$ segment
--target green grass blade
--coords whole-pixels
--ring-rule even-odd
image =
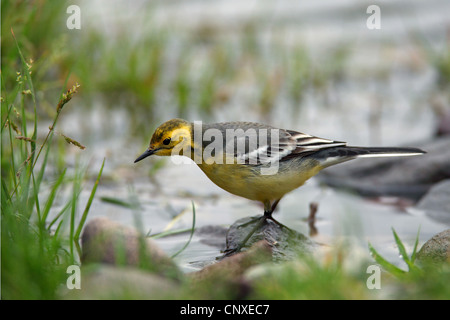
[[[19,179],[19,183],[18,185],[21,191],[17,194],[18,200],[14,202],[18,203],[17,204],[18,213],[19,212],[24,216],[25,216],[27,220],[31,217],[32,212],[32,208],[29,204],[32,199],[31,200],[29,199],[30,185],[31,175],[28,171],[32,172],[31,171],[30,167],[26,167],[26,172],[24,173],[22,172]]]
[[[411,260],[408,254],[404,245],[398,235],[392,227],[393,234],[401,256],[405,263],[407,264],[409,271],[411,271],[417,268]]]
[[[4,119],[1,126],[1,133],[3,133],[3,131],[6,127],[7,125],[7,121],[9,120],[11,109],[12,111],[13,106],[12,103],[9,107],[5,107],[6,111],[3,111],[2,109],[2,114],[5,115]],[[4,106],[2,105],[7,105],[7,104],[6,100],[5,102],[0,105]]]
[[[53,186],[47,199],[47,201],[44,210],[42,214],[42,218],[41,222],[43,227],[45,228],[45,223],[50,210],[52,206],[58,190],[64,180],[66,169],[63,170],[63,171],[56,182]]]
[[[59,233],[61,229],[62,225],[64,221],[62,218],[61,220],[58,224],[57,228],[55,230],[53,237],[56,242],[56,239],[58,239]]]
[[[80,194],[81,190],[81,181],[80,183],[81,178],[79,173],[76,173],[74,178],[72,194],[71,205],[70,219],[69,244],[69,248],[70,256],[73,263],[75,261],[74,256],[74,244],[75,242],[73,241],[75,232],[75,220],[78,195]]]
[[[413,249],[412,256],[411,254],[411,259],[410,259],[412,263],[414,263],[416,258],[417,251],[419,239],[420,229],[420,225],[416,236],[415,243]]]
[[[60,218],[71,206],[71,201],[68,201],[67,203],[60,211],[55,217],[49,224],[47,228],[47,230],[51,230],[52,227]],[[79,193],[76,198],[78,199]]]
[[[103,202],[109,203],[115,205],[116,205],[129,209],[135,209],[137,205],[128,201],[117,198],[104,196],[99,199]]]
[[[403,270],[392,264],[383,258],[375,249],[369,242],[368,244],[370,253],[377,263],[381,265],[385,270],[396,276],[403,276],[406,272]]]
[[[33,184],[33,188],[34,198],[35,205],[38,218],[38,221],[41,222],[41,216],[42,218],[40,207],[39,198],[38,196],[39,190],[36,184],[35,178],[33,172],[31,172]]]
[[[1,113],[4,118],[1,129],[1,133],[3,133],[3,131],[6,125],[7,120],[10,118],[10,114],[13,107],[13,103],[10,104],[9,101],[15,101],[17,94],[18,94],[20,85],[18,83],[15,87],[12,94],[11,93],[11,98],[9,98],[4,85],[3,74],[1,73],[0,72],[1,90],[5,93],[4,96],[4,101],[1,103],[2,109]]]
[[[402,242],[395,230],[392,227],[392,230],[399,252],[402,257],[402,258],[407,264],[409,261],[409,257],[406,251],[405,247]]]
[[[104,158],[99,172],[96,180],[92,189],[90,196],[83,213],[77,229],[75,233],[74,240],[77,243],[83,227],[87,218],[88,213],[96,192],[103,170],[105,163],[105,158]]]
[[[9,193],[8,188],[4,179],[1,179],[1,188],[2,186],[1,193],[1,199],[0,197],[1,202],[1,206],[2,210],[1,211],[3,215],[4,208],[10,207],[11,205],[11,198],[9,197]],[[9,206],[8,204],[9,202]]]
[[[34,157],[34,153],[36,148],[37,128],[37,106],[35,92],[33,84],[31,77],[31,72],[29,72],[28,68],[27,63],[21,50],[12,28],[11,27],[11,32],[13,36],[19,55],[22,63],[22,67],[24,72],[24,76],[26,76],[27,83],[29,87],[30,90],[33,103],[34,111],[34,129],[33,134],[31,138],[33,140],[31,143],[31,161],[29,162],[33,163]]]
[[[16,167],[14,159],[14,157],[15,151],[14,153],[13,139],[11,127],[11,125],[9,125],[9,140],[11,152],[10,157],[11,169],[13,170],[9,173],[11,173],[11,178],[13,182],[14,186],[14,190],[16,190],[18,187],[18,181],[16,173]],[[1,154],[2,159],[3,157],[3,149],[2,147]]]
[[[188,240],[183,247],[170,257],[173,258],[175,257],[185,250],[190,243],[192,238],[195,231],[196,215],[194,202],[192,202],[192,206],[193,214],[192,224],[190,236]]]
[[[43,160],[40,170],[38,174],[37,183],[38,188],[39,188],[44,176],[45,169],[47,165],[50,148],[51,147],[48,147]],[[53,136],[52,134],[49,140],[49,144],[50,143]]]
[[[150,231],[147,235],[149,237],[155,239],[163,238],[164,237],[171,236],[179,234],[186,233],[193,230],[191,229],[193,228],[184,228],[186,229],[173,230],[169,231],[165,231],[158,233],[152,234],[154,235],[149,235]]]

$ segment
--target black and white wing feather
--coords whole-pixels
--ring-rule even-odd
[[[341,146],[345,146],[347,143],[322,138],[290,130],[286,130],[268,127],[266,132],[259,132],[258,138],[258,142],[255,147],[246,148],[245,152],[236,151],[234,155],[238,163],[255,164],[265,164],[273,162],[284,161],[294,157],[301,157],[309,155],[323,149]],[[241,139],[245,139],[249,136],[242,136]]]

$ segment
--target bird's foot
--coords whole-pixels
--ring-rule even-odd
[[[263,219],[265,223],[265,220],[268,218],[265,215],[261,216],[251,217],[249,221],[239,225],[237,228],[244,228],[252,224],[261,222]]]
[[[264,224],[265,224],[268,217],[268,216],[264,215],[262,216],[254,217],[250,218],[250,221],[244,223],[238,226],[239,229],[247,227],[250,225],[255,224],[255,225],[247,235],[237,246],[231,248],[227,248],[223,253],[225,254],[221,257],[224,258],[233,255],[240,252],[242,248],[244,248],[248,241],[255,232],[261,229]]]

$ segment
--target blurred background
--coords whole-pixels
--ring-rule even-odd
[[[263,209],[257,204],[228,194],[211,183],[195,165],[175,165],[168,159],[154,158],[133,165],[134,159],[146,149],[154,129],[164,121],[177,117],[205,122],[234,121],[253,121],[347,142],[352,145],[381,146],[413,145],[433,138],[442,115],[449,111],[450,48],[450,2],[445,0],[415,1],[376,1],[381,10],[380,29],[368,29],[367,21],[371,14],[366,12],[372,1],[349,0],[303,1],[168,0],[164,1],[1,1],[1,37],[2,91],[14,90],[21,62],[11,33],[12,29],[27,61],[32,60],[32,76],[37,100],[39,121],[38,140],[44,138],[54,116],[61,91],[79,83],[79,91],[63,111],[56,130],[86,146],[85,150],[66,145],[65,139],[54,139],[55,151],[49,157],[51,168],[46,179],[49,185],[56,179],[51,176],[67,166],[74,168],[79,162],[87,168],[87,184],[92,184],[105,157],[105,169],[89,217],[106,215],[112,219],[131,225],[136,223],[136,211],[126,207],[131,200],[140,202],[138,214],[144,230],[150,233],[191,227],[191,200],[196,204],[197,227],[211,224],[228,225],[240,218],[261,213]],[[307,219],[310,201],[319,202],[318,240],[327,242],[337,236],[354,234],[365,247],[368,240],[383,247],[380,251],[398,260],[391,233],[392,225],[407,240],[413,241],[420,225],[422,241],[443,228],[439,223],[322,186],[313,179],[307,185],[286,196],[276,214],[278,220],[301,232],[308,233]],[[195,240],[178,258],[186,270],[193,270],[214,259],[220,250]],[[186,242],[188,233],[159,241],[166,252],[174,252]],[[80,7],[80,29],[67,29],[69,4]],[[59,201],[51,212],[59,212]],[[88,190],[81,198],[90,196]]]

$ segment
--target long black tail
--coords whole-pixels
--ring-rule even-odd
[[[322,166],[326,167],[343,162],[357,158],[382,157],[391,157],[412,156],[424,154],[427,152],[417,148],[401,147],[361,147],[344,146],[340,147],[336,147],[322,150],[314,154],[314,158],[320,161]]]

